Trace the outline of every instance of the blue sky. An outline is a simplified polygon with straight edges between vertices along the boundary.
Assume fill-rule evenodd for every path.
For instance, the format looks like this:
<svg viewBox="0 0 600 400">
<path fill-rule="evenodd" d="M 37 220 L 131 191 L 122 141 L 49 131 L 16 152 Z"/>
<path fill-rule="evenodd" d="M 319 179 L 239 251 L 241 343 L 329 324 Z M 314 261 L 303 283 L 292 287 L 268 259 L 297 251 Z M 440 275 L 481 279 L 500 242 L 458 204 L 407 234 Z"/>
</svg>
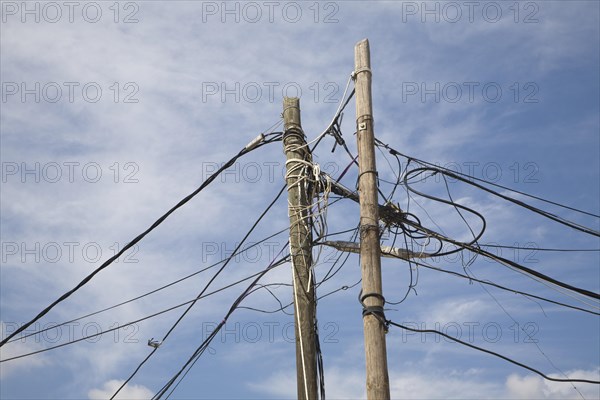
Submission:
<svg viewBox="0 0 600 400">
<path fill-rule="evenodd" d="M 600 5 L 595 1 L 451 2 L 350 1 L 332 2 L 224 2 L 163 1 L 47 3 L 1 1 L 1 221 L 0 318 L 3 338 L 69 289 L 148 226 L 256 136 L 281 120 L 283 95 L 301 95 L 302 125 L 309 140 L 320 134 L 333 117 L 354 64 L 354 44 L 365 37 L 371 42 L 375 136 L 405 154 L 596 214 L 600 213 Z M 140 295 L 198 270 L 228 255 L 283 185 L 284 153 L 280 142 L 251 152 L 146 238 L 137 247 L 40 320 L 37 329 L 63 322 Z M 596 316 L 529 299 L 420 267 L 417 287 L 402 304 L 390 306 L 385 315 L 393 321 L 460 335 L 462 339 L 506 355 L 556 377 L 600 379 L 600 325 Z M 393 327 L 387 336 L 390 383 L 393 398 L 600 398 L 598 385 L 552 383 L 504 361 L 431 335 L 409 334 Z M 293 316 L 239 309 L 174 393 L 172 398 L 295 398 Z M 106 399 L 150 351 L 148 339 L 162 337 L 182 311 L 177 310 L 103 336 L 0 365 L 0 397 L 10 399 Z M 323 298 L 317 306 L 328 398 L 366 398 L 361 310 L 357 286 Z M 480 242 L 542 248 L 599 249 L 599 239 L 562 226 L 456 181 L 449 186 L 454 200 L 484 213 L 489 227 Z M 200 301 L 123 392 L 124 398 L 148 398 L 178 370 L 244 289 L 243 283 Z M 207 271 L 161 292 L 119 308 L 1 347 L 0 360 L 37 350 L 123 324 L 194 298 L 213 274 Z M 502 249 L 502 256 L 579 287 L 600 291 L 599 252 L 552 253 Z M 469 270 L 475 277 L 597 311 L 598 303 L 587 305 L 500 265 L 478 258 Z M 210 288 L 217 289 L 263 269 L 287 242 L 285 231 L 231 262 Z M 431 230 L 437 225 L 454 238 L 468 241 L 469 231 L 451 208 L 426 199 L 411 199 L 411 208 Z M 382 262 L 384 294 L 389 301 L 400 301 L 410 282 L 407 262 L 386 259 Z M 350 158 L 327 136 L 312 157 L 336 178 L 348 164 Z M 358 222 L 358 206 L 345 199 L 328 208 L 328 233 L 354 228 Z M 254 243 L 288 226 L 286 199 L 280 199 L 248 240 Z M 340 271 L 317 289 L 320 296 L 360 280 L 359 257 L 352 255 Z M 291 266 L 286 263 L 268 274 L 262 283 L 283 283 L 272 290 L 284 303 L 291 302 Z M 354 99 L 345 110 L 342 131 L 352 153 L 356 153 Z M 598 230 L 599 219 L 541 203 L 533 204 Z M 259 290 L 245 301 L 244 306 L 272 310 L 280 305 L 266 290 Z M 325 247 L 315 268 L 317 279 L 322 279 L 340 253 Z M 394 158 L 377 151 L 377 163 L 382 180 L 394 181 Z M 437 267 L 463 272 L 460 258 L 447 257 L 429 261 Z M 443 197 L 444 182 L 434 177 L 418 188 Z M 352 167 L 341 182 L 353 188 L 358 174 Z M 405 208 L 407 193 L 400 187 L 393 200 Z M 388 195 L 393 186 L 381 182 L 382 191 Z"/>
</svg>

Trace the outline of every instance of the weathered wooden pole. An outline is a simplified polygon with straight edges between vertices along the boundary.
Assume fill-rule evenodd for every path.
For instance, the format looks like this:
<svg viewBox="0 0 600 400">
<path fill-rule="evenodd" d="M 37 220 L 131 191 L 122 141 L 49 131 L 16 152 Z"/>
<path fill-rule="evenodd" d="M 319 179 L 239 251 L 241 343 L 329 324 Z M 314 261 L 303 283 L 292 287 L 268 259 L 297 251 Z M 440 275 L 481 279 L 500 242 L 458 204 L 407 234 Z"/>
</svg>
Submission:
<svg viewBox="0 0 600 400">
<path fill-rule="evenodd" d="M 355 45 L 355 67 L 356 115 L 359 164 L 360 239 L 360 247 L 362 282 L 362 295 L 361 300 L 365 306 L 363 317 L 365 342 L 367 398 L 374 400 L 386 400 L 390 398 L 389 381 L 387 366 L 385 327 L 381 320 L 383 313 L 384 299 L 382 293 L 381 260 L 377 188 L 377 175 L 375 155 L 371 87 L 372 75 L 370 67 L 370 52 L 368 39 L 364 39 Z"/>
<path fill-rule="evenodd" d="M 286 179 L 288 191 L 288 211 L 290 222 L 290 252 L 292 257 L 296 344 L 297 392 L 297 398 L 304 400 L 317 400 L 317 369 L 315 335 L 315 292 L 313 277 L 311 273 L 312 261 L 312 243 L 310 209 L 311 200 L 308 192 L 309 166 L 307 162 L 311 161 L 310 153 L 301 126 L 299 102 L 299 98 L 284 98 L 283 107 L 284 130 L 283 141 L 286 158 Z"/>
</svg>

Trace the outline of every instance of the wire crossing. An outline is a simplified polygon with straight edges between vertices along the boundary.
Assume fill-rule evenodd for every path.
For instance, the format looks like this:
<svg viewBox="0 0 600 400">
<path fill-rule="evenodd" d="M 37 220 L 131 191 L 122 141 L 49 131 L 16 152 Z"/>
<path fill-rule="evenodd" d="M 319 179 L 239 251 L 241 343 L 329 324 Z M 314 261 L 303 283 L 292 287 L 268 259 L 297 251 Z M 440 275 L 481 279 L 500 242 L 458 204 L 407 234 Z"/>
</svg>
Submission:
<svg viewBox="0 0 600 400">
<path fill-rule="evenodd" d="M 493 253 L 489 249 L 533 250 L 556 253 L 593 254 L 600 252 L 600 248 L 577 248 L 497 244 L 489 238 L 489 214 L 459 199 L 452 184 L 492 198 L 499 203 L 511 205 L 526 215 L 541 217 L 552 226 L 563 225 L 572 235 L 600 238 L 600 231 L 591 227 L 599 223 L 600 214 L 584 210 L 448 169 L 403 153 L 374 137 L 372 115 L 364 110 L 365 82 L 371 79 L 370 65 L 363 65 L 351 74 L 333 117 L 320 134 L 307 142 L 301 127 L 298 108 L 297 120 L 285 118 L 284 132 L 273 132 L 259 135 L 211 175 L 196 189 L 177 203 L 117 253 L 0 342 L 0 347 L 93 316 L 110 311 L 163 291 L 209 270 L 214 272 L 195 296 L 184 302 L 153 312 L 112 328 L 52 346 L 3 359 L 0 363 L 9 362 L 64 347 L 183 308 L 182 312 L 168 328 L 160 341 L 149 343 L 153 349 L 142 359 L 111 397 L 115 398 L 141 371 L 195 305 L 202 300 L 245 282 L 250 282 L 227 308 L 221 321 L 206 338 L 193 345 L 182 364 L 172 371 L 172 376 L 156 389 L 153 399 L 170 399 L 236 310 L 243 309 L 257 313 L 269 314 L 284 313 L 295 317 L 297 348 L 298 398 L 326 399 L 324 349 L 319 341 L 317 305 L 320 300 L 354 288 L 360 284 L 373 289 L 358 293 L 366 330 L 382 333 L 392 326 L 409 331 L 439 335 L 467 347 L 496 357 L 554 382 L 600 384 L 599 380 L 568 378 L 538 346 L 540 352 L 565 378 L 555 378 L 513 358 L 461 340 L 438 330 L 412 328 L 387 319 L 385 305 L 406 305 L 417 293 L 419 281 L 428 278 L 418 275 L 422 268 L 478 283 L 508 316 L 516 322 L 499 301 L 486 288 L 491 287 L 535 301 L 541 307 L 542 302 L 561 307 L 561 311 L 579 311 L 584 318 L 600 317 L 600 295 L 595 288 L 585 289 L 546 273 Z M 25 334 L 25 330 L 80 289 L 168 218 L 201 192 L 240 158 L 265 145 L 282 141 L 287 156 L 285 181 L 287 185 L 289 226 L 250 245 L 244 245 L 286 190 L 285 184 L 252 224 L 230 255 L 215 263 L 135 297 L 50 327 Z M 384 255 L 408 262 L 409 283 L 391 296 L 396 301 L 387 301 L 373 273 L 367 273 L 359 280 L 347 278 L 351 255 L 361 252 L 362 273 Z M 286 231 L 291 238 L 262 270 L 215 288 L 213 284 L 235 257 Z M 513 277 L 513 271 L 572 299 L 568 300 L 538 292 L 533 287 L 519 290 L 493 280 L 476 277 L 471 267 L 482 258 L 502 267 Z M 364 141 L 372 140 L 373 159 L 352 152 L 343 137 L 343 110 L 356 95 L 358 113 L 355 133 L 359 148 L 367 146 Z M 330 233 L 330 206 L 354 203 L 370 208 L 358 224 L 353 220 L 350 228 Z M 316 152 L 330 139 L 331 153 L 342 153 L 345 167 L 336 179 L 321 170 Z M 432 204 L 448 210 L 458 220 L 462 234 L 446 234 Z M 274 283 L 260 282 L 268 273 L 285 264 L 291 266 L 291 281 Z M 464 272 L 437 267 L 436 258 L 455 254 Z M 319 270 L 324 246 L 332 246 L 340 252 L 326 271 Z M 276 306 L 257 306 L 242 303 L 257 292 L 269 296 Z M 392 173 L 383 180 L 375 167 L 375 147 L 380 153 Z M 442 177 L 444 184 L 431 194 L 420 187 L 432 176 Z M 296 112 L 288 102 L 283 113 L 284 118 Z M 341 180 L 355 178 L 354 189 L 344 186 Z M 382 246 L 384 233 L 392 240 L 391 246 Z M 370 383 L 376 382 L 379 374 L 369 370 Z M 277 288 L 288 291 L 289 299 L 282 298 Z M 385 398 L 385 385 L 378 388 L 381 398 Z M 548 205 L 558 207 L 561 211 L 549 211 Z M 345 240 L 338 240 L 338 235 L 346 235 Z M 360 251 L 370 246 L 369 254 Z M 373 246 L 365 244 L 370 236 Z M 366 186 L 372 186 L 372 192 L 367 193 Z M 535 201 L 545 203 L 537 208 Z M 381 353 L 376 360 L 382 362 Z M 366 131 L 373 135 L 369 140 Z"/>
</svg>

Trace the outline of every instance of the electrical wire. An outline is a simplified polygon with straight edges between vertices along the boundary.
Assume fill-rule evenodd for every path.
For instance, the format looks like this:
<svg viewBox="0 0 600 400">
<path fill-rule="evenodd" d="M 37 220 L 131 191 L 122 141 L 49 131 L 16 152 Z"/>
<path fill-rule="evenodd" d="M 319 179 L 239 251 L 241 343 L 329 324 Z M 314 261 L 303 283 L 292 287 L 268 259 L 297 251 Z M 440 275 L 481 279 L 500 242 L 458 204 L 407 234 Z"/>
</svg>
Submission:
<svg viewBox="0 0 600 400">
<path fill-rule="evenodd" d="M 315 143 L 313 147 L 310 150 L 311 155 L 314 150 L 319 144 L 325 135 L 331 132 L 332 127 L 335 125 L 343 110 L 346 106 L 356 91 L 353 89 L 350 95 L 344 104 L 344 99 L 346 96 L 347 91 L 352 80 L 352 75 L 350 75 L 347 81 L 344 92 L 340 101 L 338 108 L 335 113 L 333 118 L 322 133 L 315 138 L 303 145 L 297 149 L 307 147 L 312 144 Z"/>
<path fill-rule="evenodd" d="M 482 234 L 485 227 L 485 218 L 478 212 L 456 203 L 425 194 L 412 189 L 416 194 L 457 207 L 461 208 L 476 215 L 482 220 L 483 228 L 476 236 L 474 233 L 474 239 L 467 243 L 460 242 L 447 237 L 424 227 L 419 223 L 412 222 L 408 218 L 404 218 L 402 223 L 412 227 L 422 232 L 428 237 L 432 237 L 444 242 L 448 242 L 458 247 L 454 250 L 446 252 L 436 251 L 432 255 L 446 255 L 467 249 L 475 253 L 491 259 L 531 277 L 545 281 L 557 286 L 594 299 L 600 299 L 600 295 L 591 291 L 573 286 L 555 279 L 507 259 L 497 256 L 479 248 L 475 244 Z M 415 169 L 404 175 L 404 183 L 408 189 L 408 177 Z M 419 168 L 415 170 L 427 170 L 424 168 Z M 341 194 L 346 196 L 352 198 L 347 194 Z"/>
<path fill-rule="evenodd" d="M 512 261 L 485 251 L 474 245 L 483 233 L 483 229 L 475 236 L 474 240 L 467 243 L 456 241 L 424 227 L 419 223 L 412 222 L 408 218 L 404 218 L 403 223 L 412 227 L 422 232 L 428 237 L 432 237 L 444 242 L 447 242 L 457 246 L 457 249 L 445 252 L 437 251 L 431 255 L 447 255 L 466 249 L 491 259 L 527 275 L 550 283 L 590 298 L 596 299 L 600 299 L 600 295 L 591 291 L 573 286 L 550 277 L 539 272 L 526 267 Z M 436 199 L 447 204 L 459 206 L 464 209 L 478 216 L 483 221 L 483 228 L 485 228 L 485 219 L 481 214 L 476 211 L 460 205 L 454 202 L 436 198 L 419 192 L 414 190 L 417 194 Z M 405 184 L 406 182 L 406 174 L 405 176 Z"/>
<path fill-rule="evenodd" d="M 579 294 L 593 299 L 600 300 L 600 295 L 591 291 L 573 286 L 555 279 L 551 277 L 507 259 L 488 252 L 476 246 L 454 240 L 424 227 L 413 224 L 412 226 L 432 236 L 455 245 L 461 248 L 466 249 L 496 261 L 501 264 L 518 271 L 528 276 L 534 277 Z M 411 224 L 408 220 L 407 224 Z"/>
<path fill-rule="evenodd" d="M 0 348 L 4 345 L 11 339 L 40 319 L 57 305 L 65 300 L 91 280 L 94 276 L 107 267 L 124 253 L 143 239 L 143 238 L 157 227 L 174 212 L 188 202 L 215 180 L 220 173 L 234 164 L 236 160 L 255 149 L 267 144 L 282 139 L 278 136 L 265 142 L 265 136 L 262 134 L 252 141 L 220 168 L 203 182 L 199 187 L 179 202 L 155 221 L 152 225 L 122 248 L 121 250 L 107 260 L 95 270 L 84 278 L 82 281 L 73 288 L 62 295 L 39 313 L 32 319 L 22 325 L 0 342 Z"/>
<path fill-rule="evenodd" d="M 444 175 L 461 181 L 482 190 L 527 209 L 554 221 L 582 232 L 595 236 L 600 237 L 600 232 L 565 219 L 555 214 L 540 209 L 521 201 L 488 188 L 447 170 L 436 167 L 422 167 L 420 168 L 416 168 L 408 172 L 404 177 L 404 183 L 411 191 L 408 181 L 412 176 L 417 176 L 425 172 L 439 173 Z M 415 193 L 422 195 L 421 193 L 414 190 L 411 190 Z"/>
<path fill-rule="evenodd" d="M 488 280 L 481 280 L 472 276 L 453 271 L 440 268 L 429 264 L 423 261 L 413 261 L 413 263 L 418 266 L 444 273 L 467 279 L 468 280 L 495 287 L 502 290 L 521 295 L 526 297 L 543 301 L 568 308 L 599 316 L 600 316 L 600 312 L 593 311 L 576 306 L 564 303 L 550 299 L 526 292 L 517 290 L 507 287 L 498 284 Z"/>
<path fill-rule="evenodd" d="M 533 340 L 533 338 L 526 329 L 518 323 L 518 322 L 508 311 L 494 295 L 481 283 L 478 283 L 481 287 L 494 301 L 498 306 L 512 321 L 516 326 L 520 326 L 522 331 L 523 331 L 529 340 L 528 343 L 533 343 L 542 356 L 547 360 L 549 364 L 563 376 L 568 379 L 568 377 L 565 372 L 558 367 L 554 363 L 546 353 L 542 349 L 539 344 L 537 340 Z M 571 385 L 575 391 L 577 391 L 581 398 L 585 400 L 582 394 L 572 382 Z M 471 275 L 474 276 L 474 272 L 470 271 Z M 542 312 L 544 312 L 543 309 L 542 307 Z"/>
<path fill-rule="evenodd" d="M 195 298 L 176 305 L 118 326 L 97 332 L 86 336 L 53 346 L 23 354 L 0 360 L 0 363 L 7 362 L 34 355 L 52 350 L 76 343 L 108 333 L 113 331 L 122 329 L 129 326 L 155 317 L 172 311 L 199 300 L 200 299 Z M 246 281 L 259 275 L 263 272 L 261 271 L 246 277 L 208 293 L 204 294 L 201 298 L 202 299 L 209 297 Z M 289 260 L 289 255 L 286 255 L 274 263 L 273 268 L 282 265 Z"/>
<path fill-rule="evenodd" d="M 272 284 L 256 285 L 255 289 L 248 293 L 251 294 L 261 289 L 265 290 L 276 300 L 280 307 L 277 311 L 281 311 L 287 315 L 293 316 L 293 313 L 288 313 L 290 312 L 285 311 L 286 306 L 284 306 L 282 302 L 272 290 L 270 290 L 268 286 L 275 286 L 273 285 L 282 286 L 293 286 L 290 284 L 283 284 L 277 283 L 279 284 Z M 265 313 L 272 313 L 267 311 L 247 306 L 239 306 L 238 309 L 245 309 L 258 312 Z"/>
<path fill-rule="evenodd" d="M 274 259 L 264 270 L 259 272 L 256 277 L 238 298 L 233 303 L 229 310 L 219 324 L 213 331 L 200 345 L 186 362 L 170 380 L 154 395 L 152 399 L 160 399 L 168 390 L 185 370 L 189 371 L 204 352 L 215 336 L 225 324 L 227 320 L 231 315 L 239 306 L 242 301 L 247 297 L 249 293 L 256 283 L 258 283 L 263 276 L 274 268 L 277 262 Z M 178 386 L 180 382 L 184 379 L 188 372 L 186 372 L 174 389 Z M 287 247 L 287 243 L 282 248 L 280 252 L 276 257 Z"/>
<path fill-rule="evenodd" d="M 460 175 L 466 178 L 475 180 L 481 182 L 506 190 L 531 198 L 550 204 L 573 211 L 593 217 L 600 218 L 600 215 L 562 204 L 520 191 L 483 179 L 466 174 L 441 167 L 429 162 L 410 156 L 404 154 L 391 147 L 375 137 L 376 145 L 386 148 L 392 154 L 399 155 L 411 161 L 411 160 L 421 164 L 445 170 L 445 171 Z"/>
<path fill-rule="evenodd" d="M 549 248 L 527 247 L 515 246 L 494 244 L 490 244 L 478 243 L 479 246 L 484 247 L 501 248 L 523 250 L 543 251 L 550 252 L 600 252 L 600 249 L 575 249 L 553 248 Z"/>
<path fill-rule="evenodd" d="M 275 197 L 253 224 L 249 230 L 244 236 L 238 245 L 234 248 L 234 253 L 238 251 L 257 226 L 277 201 L 286 189 L 286 185 L 283 185 L 281 189 Z M 116 391 L 111 398 L 112 400 L 137 373 L 140 369 L 152 356 L 158 349 L 156 346 L 142 361 L 134 371 L 122 384 Z M 196 303 L 197 302 L 192 302 L 184 311 L 163 337 L 161 343 L 165 341 Z M 207 283 L 197 297 L 199 299 L 230 262 L 232 258 L 229 258 L 219 269 Z"/>
<path fill-rule="evenodd" d="M 405 330 L 422 333 L 431 333 L 440 335 L 460 344 L 474 349 L 483 352 L 493 355 L 511 363 L 533 372 L 550 381 L 561 382 L 581 383 L 600 384 L 600 381 L 595 381 L 584 379 L 567 379 L 553 378 L 534 368 L 514 360 L 508 357 L 498 353 L 463 341 L 440 331 L 428 329 L 418 329 L 405 326 L 386 319 L 385 324 L 392 325 Z"/>
<path fill-rule="evenodd" d="M 11 339 L 6 343 L 9 343 L 27 338 L 28 337 L 38 335 L 49 330 L 55 329 L 68 324 L 111 310 L 130 303 L 156 293 L 198 275 L 223 263 L 232 258 L 236 257 L 270 239 L 288 230 L 290 228 L 285 228 L 265 238 L 246 247 L 238 252 L 234 252 L 229 256 L 209 266 L 192 273 L 153 290 L 130 299 L 94 312 L 89 313 L 79 317 L 34 332 Z"/>
</svg>

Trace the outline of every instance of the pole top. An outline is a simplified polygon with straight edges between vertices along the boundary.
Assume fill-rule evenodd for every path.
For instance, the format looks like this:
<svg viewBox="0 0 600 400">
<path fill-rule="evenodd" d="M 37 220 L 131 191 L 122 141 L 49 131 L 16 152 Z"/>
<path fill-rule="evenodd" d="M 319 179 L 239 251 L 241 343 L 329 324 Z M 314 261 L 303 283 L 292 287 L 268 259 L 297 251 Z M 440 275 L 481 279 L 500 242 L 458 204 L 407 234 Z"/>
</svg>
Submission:
<svg viewBox="0 0 600 400">
<path fill-rule="evenodd" d="M 302 132 L 301 125 L 300 103 L 299 98 L 295 97 L 284 97 L 283 102 L 283 110 L 282 114 L 284 121 L 284 132 L 293 129 Z"/>
</svg>

